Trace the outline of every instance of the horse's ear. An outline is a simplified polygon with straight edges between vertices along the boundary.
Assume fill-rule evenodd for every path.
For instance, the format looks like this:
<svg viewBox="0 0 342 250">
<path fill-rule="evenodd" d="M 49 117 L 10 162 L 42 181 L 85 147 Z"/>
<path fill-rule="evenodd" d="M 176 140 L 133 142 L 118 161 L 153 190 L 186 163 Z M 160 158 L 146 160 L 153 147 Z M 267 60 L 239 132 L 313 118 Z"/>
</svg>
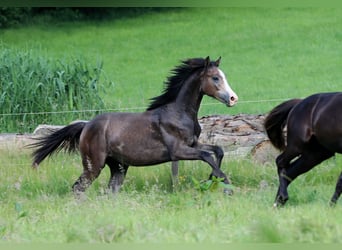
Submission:
<svg viewBox="0 0 342 250">
<path fill-rule="evenodd" d="M 207 68 L 210 64 L 210 58 L 208 55 L 205 59 L 205 68 Z"/>
<path fill-rule="evenodd" d="M 210 64 L 210 58 L 208 55 L 205 59 L 204 66 L 205 71 L 209 68 Z"/>
<path fill-rule="evenodd" d="M 216 67 L 220 67 L 219 66 L 221 59 L 221 55 L 215 62 Z"/>
</svg>

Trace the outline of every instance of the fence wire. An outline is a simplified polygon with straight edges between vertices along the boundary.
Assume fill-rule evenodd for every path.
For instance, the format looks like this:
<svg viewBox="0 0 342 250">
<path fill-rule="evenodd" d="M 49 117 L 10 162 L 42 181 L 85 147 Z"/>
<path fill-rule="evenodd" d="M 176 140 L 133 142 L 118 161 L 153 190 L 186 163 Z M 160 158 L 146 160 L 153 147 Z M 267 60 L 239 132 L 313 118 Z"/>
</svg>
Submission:
<svg viewBox="0 0 342 250">
<path fill-rule="evenodd" d="M 148 107 L 143 107 L 139 106 L 141 107 L 134 107 L 106 109 L 92 109 L 82 110 L 62 111 L 42 112 L 33 112 L 13 113 L 4 113 L 0 114 L 0 116 L 10 116 L 31 115 L 35 115 L 56 114 L 76 113 L 95 112 L 120 112 L 138 110 L 146 110 L 147 108 Z M 287 99 L 275 99 L 259 100 L 255 100 L 239 101 L 239 104 L 255 103 L 274 102 L 279 102 L 288 100 L 290 98 L 285 98 Z M 214 102 L 210 103 L 202 103 L 201 106 L 211 106 L 220 105 L 220 103 Z"/>
</svg>

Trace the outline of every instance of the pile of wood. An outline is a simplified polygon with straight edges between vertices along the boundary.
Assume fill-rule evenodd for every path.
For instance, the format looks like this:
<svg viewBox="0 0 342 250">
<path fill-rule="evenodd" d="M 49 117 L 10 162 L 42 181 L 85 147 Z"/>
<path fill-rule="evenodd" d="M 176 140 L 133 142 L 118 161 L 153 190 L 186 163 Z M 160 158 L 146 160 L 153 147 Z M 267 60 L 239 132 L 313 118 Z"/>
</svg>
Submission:
<svg viewBox="0 0 342 250">
<path fill-rule="evenodd" d="M 236 116 L 224 115 L 219 115 L 202 117 L 199 121 L 202 128 L 202 132 L 199 139 L 201 142 L 213 144 L 221 146 L 224 150 L 227 157 L 244 157 L 248 156 L 260 163 L 273 163 L 275 158 L 279 153 L 270 143 L 264 130 L 263 125 L 265 117 L 264 115 L 251 115 L 241 114 Z"/>
</svg>

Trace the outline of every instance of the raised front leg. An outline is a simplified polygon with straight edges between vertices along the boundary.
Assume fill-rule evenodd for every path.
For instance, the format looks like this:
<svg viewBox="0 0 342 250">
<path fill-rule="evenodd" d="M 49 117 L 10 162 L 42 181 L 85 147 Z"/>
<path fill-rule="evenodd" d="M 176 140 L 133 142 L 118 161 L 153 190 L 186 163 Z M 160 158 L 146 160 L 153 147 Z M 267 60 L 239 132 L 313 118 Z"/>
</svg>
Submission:
<svg viewBox="0 0 342 250">
<path fill-rule="evenodd" d="M 212 170 L 212 175 L 219 178 L 222 178 L 224 183 L 229 184 L 230 184 L 229 180 L 225 174 L 224 174 L 220 168 L 220 167 L 212 156 L 212 152 L 207 152 L 209 151 L 202 150 L 201 146 L 195 147 L 182 146 L 178 145 L 179 146 L 176 150 L 172 151 L 172 156 L 171 154 L 172 161 L 181 160 L 201 160 L 207 163 L 211 166 Z M 229 189 L 225 189 L 224 192 L 228 194 L 232 194 L 232 190 Z"/>
<path fill-rule="evenodd" d="M 223 178 L 227 184 L 229 184 L 228 180 L 226 176 L 221 170 L 214 159 L 208 151 L 205 151 L 198 148 L 189 147 L 184 145 L 185 146 L 178 146 L 180 147 L 169 153 L 171 153 L 171 157 L 172 161 L 185 160 L 201 160 L 207 163 L 211 166 L 213 173 L 216 177 Z"/>
<path fill-rule="evenodd" d="M 224 154 L 224 152 L 221 147 L 215 145 L 203 144 L 198 144 L 198 148 L 199 148 L 208 152 L 215 155 L 217 167 L 218 166 L 220 169 L 222 161 Z M 212 172 L 209 177 L 210 180 L 213 177 L 211 176 L 215 176 L 213 172 Z M 230 182 L 230 181 L 228 177 L 227 177 L 229 184 Z"/>
<path fill-rule="evenodd" d="M 224 152 L 221 147 L 215 145 L 205 144 L 199 144 L 198 142 L 197 148 L 202 150 L 210 152 L 214 154 L 216 159 L 216 163 L 218 166 L 219 168 L 221 165 L 221 163 L 224 156 Z"/>
</svg>

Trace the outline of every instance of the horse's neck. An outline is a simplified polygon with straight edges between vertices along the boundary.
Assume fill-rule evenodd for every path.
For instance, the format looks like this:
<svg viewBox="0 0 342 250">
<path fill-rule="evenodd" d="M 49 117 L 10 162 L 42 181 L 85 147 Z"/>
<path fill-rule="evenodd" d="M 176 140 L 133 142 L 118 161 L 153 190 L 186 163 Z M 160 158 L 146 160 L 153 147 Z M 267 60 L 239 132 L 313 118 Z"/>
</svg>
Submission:
<svg viewBox="0 0 342 250">
<path fill-rule="evenodd" d="M 178 110 L 181 111 L 185 112 L 197 119 L 197 116 L 198 112 L 203 96 L 203 95 L 200 89 L 200 84 L 199 79 L 195 80 L 190 80 L 184 84 L 184 85 L 180 91 L 175 101 L 175 105 Z"/>
</svg>

